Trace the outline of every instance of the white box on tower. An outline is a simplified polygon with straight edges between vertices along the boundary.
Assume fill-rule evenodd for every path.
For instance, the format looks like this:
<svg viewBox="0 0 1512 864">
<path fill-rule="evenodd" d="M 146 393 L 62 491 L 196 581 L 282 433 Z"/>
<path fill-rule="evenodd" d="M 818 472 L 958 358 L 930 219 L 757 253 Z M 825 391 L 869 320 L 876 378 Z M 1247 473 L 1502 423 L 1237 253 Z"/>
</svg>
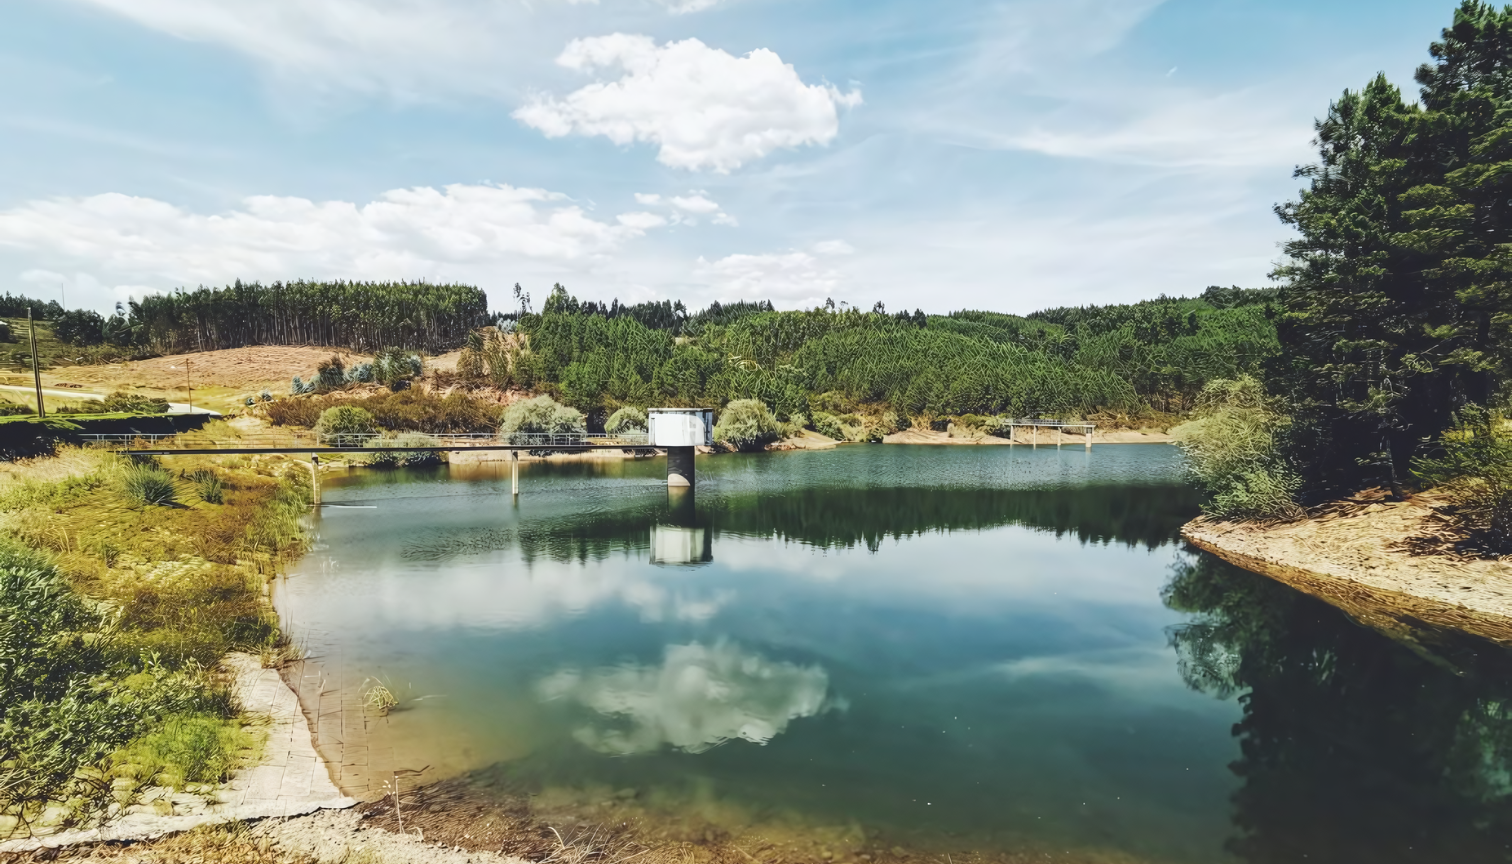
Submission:
<svg viewBox="0 0 1512 864">
<path fill-rule="evenodd" d="M 649 411 L 648 424 L 649 444 L 654 447 L 665 448 L 707 446 L 712 445 L 713 411 L 709 409 L 656 408 Z"/>
</svg>

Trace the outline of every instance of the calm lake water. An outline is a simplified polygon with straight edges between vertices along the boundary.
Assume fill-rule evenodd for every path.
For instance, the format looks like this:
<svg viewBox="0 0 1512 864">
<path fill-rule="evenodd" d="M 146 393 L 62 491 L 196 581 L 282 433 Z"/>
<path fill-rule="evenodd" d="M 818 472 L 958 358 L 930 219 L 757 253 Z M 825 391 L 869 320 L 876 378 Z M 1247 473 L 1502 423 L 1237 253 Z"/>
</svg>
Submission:
<svg viewBox="0 0 1512 864">
<path fill-rule="evenodd" d="M 407 702 L 389 721 L 409 761 L 435 778 L 492 768 L 520 789 L 568 798 L 574 790 L 625 790 L 652 811 L 770 833 L 828 825 L 920 850 L 1039 851 L 1076 860 L 1311 862 L 1512 861 L 1512 787 L 1507 667 L 1501 654 L 1462 644 L 1432 658 L 1355 624 L 1329 606 L 1181 547 L 1176 532 L 1201 500 L 1182 479 L 1176 450 L 1159 444 L 1085 449 L 890 446 L 700 458 L 697 497 L 669 497 L 662 460 L 523 464 L 521 498 L 510 501 L 507 464 L 329 476 L 317 547 L 278 590 L 285 623 L 345 679 L 382 678 Z"/>
</svg>

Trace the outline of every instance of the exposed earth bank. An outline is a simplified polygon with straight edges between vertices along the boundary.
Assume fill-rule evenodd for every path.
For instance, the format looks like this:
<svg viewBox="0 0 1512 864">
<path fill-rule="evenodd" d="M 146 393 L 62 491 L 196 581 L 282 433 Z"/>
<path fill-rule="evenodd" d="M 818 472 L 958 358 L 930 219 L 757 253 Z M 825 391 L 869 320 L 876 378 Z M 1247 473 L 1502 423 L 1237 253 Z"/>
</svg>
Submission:
<svg viewBox="0 0 1512 864">
<path fill-rule="evenodd" d="M 1200 518 L 1183 527 L 1182 536 L 1192 544 L 1238 566 L 1280 581 L 1339 607 L 1363 623 L 1397 636 L 1411 634 L 1419 623 L 1473 634 L 1512 648 L 1512 562 L 1470 558 L 1454 553 L 1446 524 L 1433 508 L 1439 501 L 1425 493 L 1397 503 L 1362 493 L 1359 498 L 1337 503 L 1326 512 L 1302 521 L 1276 524 L 1239 523 Z"/>
</svg>

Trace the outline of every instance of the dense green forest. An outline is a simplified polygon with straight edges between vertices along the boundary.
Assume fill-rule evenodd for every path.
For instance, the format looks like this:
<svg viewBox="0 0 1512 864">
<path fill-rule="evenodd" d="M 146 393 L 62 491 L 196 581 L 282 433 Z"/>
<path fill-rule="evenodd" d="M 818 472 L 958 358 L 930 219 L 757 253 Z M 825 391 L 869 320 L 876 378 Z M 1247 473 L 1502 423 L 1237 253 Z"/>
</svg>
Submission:
<svg viewBox="0 0 1512 864">
<path fill-rule="evenodd" d="M 485 292 L 472 286 L 418 282 L 373 283 L 337 281 L 332 282 L 244 283 L 240 281 L 221 289 L 199 288 L 149 296 L 123 304 L 108 318 L 90 310 L 51 311 L 55 334 L 69 343 L 85 347 L 100 344 L 142 347 L 161 354 L 223 349 L 253 345 L 320 345 L 369 352 L 390 348 L 439 353 L 459 347 L 471 331 L 490 322 Z"/>
<path fill-rule="evenodd" d="M 1295 171 L 1306 184 L 1295 199 L 1275 208 L 1280 220 L 1297 231 L 1274 275 L 1280 286 L 1274 300 L 1279 350 L 1264 361 L 1257 376 L 1217 382 L 1198 398 L 1194 421 L 1172 430 L 1214 495 L 1213 512 L 1241 518 L 1291 518 L 1309 506 L 1379 485 L 1400 499 L 1410 487 L 1443 486 L 1450 498 L 1449 513 L 1472 547 L 1512 553 L 1512 436 L 1505 418 L 1512 372 L 1512 9 L 1465 0 L 1415 76 L 1421 89 L 1412 102 L 1382 76 L 1339 96 L 1316 125 L 1318 160 Z"/>
<path fill-rule="evenodd" d="M 677 303 L 665 317 L 618 312 L 626 307 L 582 303 L 558 286 L 538 314 L 521 314 L 517 328 L 528 340 L 509 365 L 509 384 L 553 392 L 569 404 L 586 411 L 606 411 L 623 404 L 723 404 L 734 399 L 760 398 L 785 419 L 814 412 L 888 411 L 899 417 L 982 415 L 1041 416 L 1105 412 L 1182 411 L 1209 380 L 1255 370 L 1278 349 L 1265 303 L 1271 292 L 1213 288 L 1197 299 L 1162 298 L 1130 305 L 1053 309 L 1026 317 L 968 310 L 945 316 L 827 308 L 779 313 L 766 304 L 719 306 L 688 316 Z"/>
<path fill-rule="evenodd" d="M 1381 75 L 1357 91 L 1345 91 L 1317 124 L 1318 162 L 1296 172 L 1309 185 L 1276 212 L 1301 235 L 1286 245 L 1287 260 L 1276 275 L 1282 279 L 1280 337 L 1287 350 L 1270 366 L 1269 384 L 1289 401 L 1294 424 L 1286 449 L 1315 495 L 1337 494 L 1370 480 L 1400 488 L 1413 464 L 1467 406 L 1497 403 L 1512 360 L 1512 258 L 1507 251 L 1512 232 L 1512 12 L 1473 0 L 1459 7 L 1453 25 L 1429 48 L 1432 61 L 1418 68 L 1419 100 L 1410 102 Z"/>
</svg>

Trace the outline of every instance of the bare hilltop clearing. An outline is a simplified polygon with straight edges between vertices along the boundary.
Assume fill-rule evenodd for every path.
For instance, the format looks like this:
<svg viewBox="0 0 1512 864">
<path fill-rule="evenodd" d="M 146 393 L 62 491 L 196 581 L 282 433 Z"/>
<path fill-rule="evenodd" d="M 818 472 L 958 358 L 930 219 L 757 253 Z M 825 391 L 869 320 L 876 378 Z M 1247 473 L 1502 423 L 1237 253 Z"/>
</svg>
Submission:
<svg viewBox="0 0 1512 864">
<path fill-rule="evenodd" d="M 42 373 L 43 387 L 54 390 L 76 390 L 81 394 L 104 395 L 121 389 L 180 402 L 189 401 L 189 389 L 196 404 L 224 412 L 240 405 L 245 398 L 266 389 L 278 395 L 286 394 L 293 376 L 311 376 L 320 362 L 339 355 L 347 365 L 372 358 L 340 349 L 299 346 L 254 346 L 105 364 L 53 368 Z M 0 377 L 0 384 L 31 386 L 31 375 L 13 373 Z"/>
</svg>

